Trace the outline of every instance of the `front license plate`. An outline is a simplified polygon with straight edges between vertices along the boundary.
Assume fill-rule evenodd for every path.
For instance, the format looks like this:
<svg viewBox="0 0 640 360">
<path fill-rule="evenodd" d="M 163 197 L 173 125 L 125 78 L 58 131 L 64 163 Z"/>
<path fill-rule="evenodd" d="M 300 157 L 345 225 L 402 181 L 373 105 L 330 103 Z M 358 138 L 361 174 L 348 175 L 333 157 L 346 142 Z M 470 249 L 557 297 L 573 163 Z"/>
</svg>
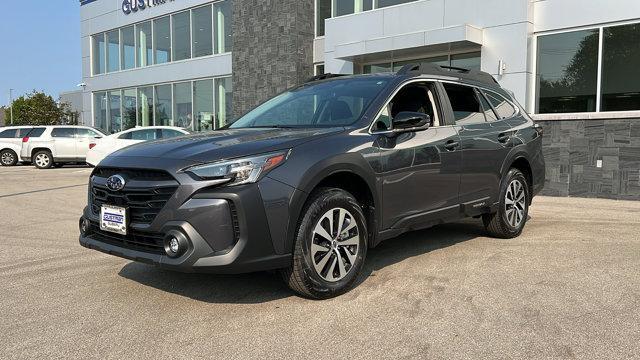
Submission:
<svg viewBox="0 0 640 360">
<path fill-rule="evenodd" d="M 119 207 L 107 205 L 101 205 L 101 214 L 100 229 L 102 230 L 111 232 L 123 235 L 127 234 L 127 220 L 126 208 Z"/>
</svg>

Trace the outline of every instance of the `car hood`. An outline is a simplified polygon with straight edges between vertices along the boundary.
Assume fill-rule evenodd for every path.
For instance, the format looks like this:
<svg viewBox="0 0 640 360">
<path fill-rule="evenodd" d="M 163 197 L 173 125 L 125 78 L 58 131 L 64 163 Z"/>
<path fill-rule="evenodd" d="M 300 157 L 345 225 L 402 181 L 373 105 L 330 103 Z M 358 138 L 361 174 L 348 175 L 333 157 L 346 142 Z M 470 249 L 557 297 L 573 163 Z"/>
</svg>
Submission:
<svg viewBox="0 0 640 360">
<path fill-rule="evenodd" d="M 131 157 L 160 158 L 182 160 L 189 160 L 195 162 L 208 162 L 274 151 L 294 147 L 308 141 L 344 130 L 341 126 L 336 128 L 298 128 L 294 129 L 262 128 L 250 128 L 219 130 L 210 132 L 184 136 L 163 140 L 144 142 L 126 147 L 109 155 L 110 162 L 117 161 L 117 157 Z"/>
</svg>

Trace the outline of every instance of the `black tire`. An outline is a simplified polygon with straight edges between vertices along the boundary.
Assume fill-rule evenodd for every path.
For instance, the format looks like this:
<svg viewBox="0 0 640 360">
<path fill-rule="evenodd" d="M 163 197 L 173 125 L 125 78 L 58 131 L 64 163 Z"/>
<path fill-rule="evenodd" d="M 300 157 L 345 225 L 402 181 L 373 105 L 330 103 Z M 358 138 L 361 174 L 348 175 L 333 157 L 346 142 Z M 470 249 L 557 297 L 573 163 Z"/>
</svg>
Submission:
<svg viewBox="0 0 640 360">
<path fill-rule="evenodd" d="M 35 167 L 39 169 L 48 169 L 52 167 L 54 163 L 54 160 L 52 155 L 49 151 L 43 150 L 42 150 L 35 153 L 32 159 L 34 159 L 32 161 Z"/>
<path fill-rule="evenodd" d="M 58 168 L 62 168 L 60 167 L 64 166 L 64 163 L 56 162 L 58 163 L 54 163 L 53 166 L 53 167 Z"/>
<path fill-rule="evenodd" d="M 5 149 L 0 152 L 0 164 L 3 166 L 14 166 L 16 165 L 18 161 L 18 157 L 16 153 L 13 150 L 9 149 Z"/>
<path fill-rule="evenodd" d="M 528 180 L 519 169 L 511 168 L 501 183 L 499 208 L 496 213 L 483 215 L 483 222 L 487 230 L 491 236 L 505 239 L 514 238 L 520 235 L 527 221 L 530 197 Z M 513 183 L 519 184 L 522 188 L 522 195 L 516 196 L 516 200 L 524 197 L 522 203 L 514 202 L 514 204 L 508 204 L 507 199 L 507 191 L 514 193 L 513 189 L 509 190 Z"/>
<path fill-rule="evenodd" d="M 326 299 L 340 295 L 350 290 L 361 272 L 366 256 L 368 235 L 365 217 L 360 206 L 355 198 L 349 193 L 341 189 L 333 188 L 320 188 L 313 193 L 302 211 L 302 216 L 298 224 L 295 240 L 292 266 L 281 271 L 282 278 L 292 290 L 305 297 L 313 299 Z M 326 215 L 333 211 L 337 211 L 338 219 L 342 213 L 341 209 L 346 211 L 342 225 L 343 232 L 336 232 L 345 236 L 335 236 L 333 241 L 327 241 L 315 232 L 316 225 L 327 219 Z M 315 253 L 315 258 L 312 258 L 312 242 L 327 242 L 327 250 Z M 346 245 L 339 245 L 341 241 L 347 241 L 355 239 L 353 228 L 349 230 L 354 219 L 358 236 L 357 247 Z M 324 262 L 326 271 L 326 275 L 320 275 L 313 262 L 321 263 L 325 255 L 330 259 Z M 324 277 L 333 277 L 334 273 L 343 277 L 338 280 L 329 281 Z M 347 271 L 345 275 L 341 274 L 343 270 Z"/>
</svg>

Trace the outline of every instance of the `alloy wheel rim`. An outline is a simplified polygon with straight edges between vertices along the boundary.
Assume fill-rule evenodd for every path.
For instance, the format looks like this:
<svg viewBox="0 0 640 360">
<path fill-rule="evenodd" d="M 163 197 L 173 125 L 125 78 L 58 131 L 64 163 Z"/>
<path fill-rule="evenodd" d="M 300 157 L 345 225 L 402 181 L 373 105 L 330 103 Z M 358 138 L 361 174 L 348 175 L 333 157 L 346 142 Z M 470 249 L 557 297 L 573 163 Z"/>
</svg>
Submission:
<svg viewBox="0 0 640 360">
<path fill-rule="evenodd" d="M 316 273 L 325 280 L 329 282 L 336 282 L 346 277 L 353 270 L 360 248 L 360 234 L 356 219 L 349 211 L 343 208 L 333 208 L 325 213 L 317 222 L 312 235 L 311 252 L 311 257 Z"/>
<path fill-rule="evenodd" d="M 524 220 L 526 204 L 526 194 L 525 189 L 521 181 L 517 180 L 514 180 L 509 183 L 505 196 L 505 213 L 507 222 L 514 228 L 519 226 L 522 222 Z"/>
<path fill-rule="evenodd" d="M 1 159 L 2 163 L 6 165 L 12 164 L 14 160 L 13 154 L 6 152 L 7 153 L 3 153 Z"/>
<path fill-rule="evenodd" d="M 39 166 L 43 167 L 48 165 L 49 161 L 49 157 L 43 154 L 39 154 L 36 158 L 36 164 Z"/>
</svg>

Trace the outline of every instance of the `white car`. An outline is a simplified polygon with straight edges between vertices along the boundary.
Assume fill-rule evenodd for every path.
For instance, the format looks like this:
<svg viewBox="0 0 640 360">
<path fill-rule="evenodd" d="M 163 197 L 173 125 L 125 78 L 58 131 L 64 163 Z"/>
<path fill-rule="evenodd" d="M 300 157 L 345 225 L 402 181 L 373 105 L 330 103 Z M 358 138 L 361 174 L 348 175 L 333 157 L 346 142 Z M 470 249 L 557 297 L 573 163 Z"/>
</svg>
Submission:
<svg viewBox="0 0 640 360">
<path fill-rule="evenodd" d="M 31 162 L 39 169 L 47 169 L 53 166 L 61 166 L 68 163 L 84 163 L 87 152 L 91 144 L 106 136 L 102 132 L 94 128 L 83 126 L 59 125 L 53 126 L 35 126 L 22 140 L 21 154 L 20 157 L 22 161 Z"/>
<path fill-rule="evenodd" d="M 151 140 L 164 139 L 189 134 L 189 131 L 179 127 L 161 126 L 152 126 L 148 127 L 139 127 L 130 129 L 104 137 L 91 145 L 86 157 L 86 162 L 92 166 L 96 166 L 100 161 L 113 152 L 130 145 Z"/>
<path fill-rule="evenodd" d="M 3 166 L 14 166 L 19 161 L 22 147 L 23 139 L 33 128 L 33 126 L 9 126 L 9 127 L 0 127 L 0 164 Z"/>
</svg>

